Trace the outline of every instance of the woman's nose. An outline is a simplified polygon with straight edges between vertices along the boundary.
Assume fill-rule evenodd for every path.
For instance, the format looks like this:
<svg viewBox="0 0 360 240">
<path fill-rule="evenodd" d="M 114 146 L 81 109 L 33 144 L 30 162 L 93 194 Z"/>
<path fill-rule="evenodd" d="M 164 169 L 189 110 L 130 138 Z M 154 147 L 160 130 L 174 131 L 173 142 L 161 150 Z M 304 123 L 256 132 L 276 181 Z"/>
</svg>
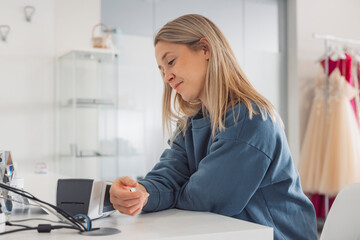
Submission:
<svg viewBox="0 0 360 240">
<path fill-rule="evenodd" d="M 170 83 L 174 78 L 174 74 L 173 74 L 170 72 L 164 72 L 164 79 L 165 83 Z"/>
</svg>

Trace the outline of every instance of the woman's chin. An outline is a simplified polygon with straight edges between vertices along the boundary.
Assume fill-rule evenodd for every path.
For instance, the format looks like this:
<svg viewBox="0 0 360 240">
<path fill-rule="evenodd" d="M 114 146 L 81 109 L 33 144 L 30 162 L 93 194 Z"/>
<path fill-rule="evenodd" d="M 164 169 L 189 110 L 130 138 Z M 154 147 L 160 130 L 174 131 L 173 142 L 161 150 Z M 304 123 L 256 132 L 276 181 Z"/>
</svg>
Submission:
<svg viewBox="0 0 360 240">
<path fill-rule="evenodd" d="M 193 99 L 186 96 L 181 95 L 183 100 L 187 102 L 191 102 L 192 100 Z"/>
<path fill-rule="evenodd" d="M 199 98 L 194 96 L 190 96 L 185 94 L 178 93 L 180 94 L 182 99 L 187 102 L 190 103 L 195 103 L 199 102 Z"/>
</svg>

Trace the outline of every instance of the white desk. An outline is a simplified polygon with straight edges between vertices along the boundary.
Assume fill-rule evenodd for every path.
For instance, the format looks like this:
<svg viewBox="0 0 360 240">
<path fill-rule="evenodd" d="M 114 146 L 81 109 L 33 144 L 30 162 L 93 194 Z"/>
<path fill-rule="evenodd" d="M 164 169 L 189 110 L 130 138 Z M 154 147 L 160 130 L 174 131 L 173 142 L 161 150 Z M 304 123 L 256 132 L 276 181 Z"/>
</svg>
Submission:
<svg viewBox="0 0 360 240">
<path fill-rule="evenodd" d="M 135 217 L 123 215 L 116 213 L 109 217 L 92 222 L 94 227 L 112 227 L 121 230 L 121 233 L 108 236 L 84 236 L 79 234 L 74 230 L 68 229 L 52 230 L 51 233 L 39 233 L 35 230 L 18 232 L 1 236 L 2 239 L 11 240 L 17 240 L 21 239 L 25 240 L 42 239 L 66 240 L 67 239 L 126 239 L 131 240 L 164 239 L 177 240 L 181 239 L 190 240 L 190 239 L 203 240 L 225 239 L 228 240 L 235 239 L 264 240 L 273 239 L 273 229 L 268 227 L 211 213 L 185 211 L 174 209 L 154 213 L 146 214 L 141 214 Z M 35 226 L 39 223 L 50 223 L 48 222 L 29 221 L 18 223 L 21 224 Z M 27 218 L 30 216 L 18 216 L 13 218 L 13 220 Z M 6 226 L 6 231 L 15 229 L 15 227 Z M 32 214 L 31 217 L 44 217 L 44 215 L 40 215 Z M 54 219 L 51 215 L 47 217 Z"/>
</svg>

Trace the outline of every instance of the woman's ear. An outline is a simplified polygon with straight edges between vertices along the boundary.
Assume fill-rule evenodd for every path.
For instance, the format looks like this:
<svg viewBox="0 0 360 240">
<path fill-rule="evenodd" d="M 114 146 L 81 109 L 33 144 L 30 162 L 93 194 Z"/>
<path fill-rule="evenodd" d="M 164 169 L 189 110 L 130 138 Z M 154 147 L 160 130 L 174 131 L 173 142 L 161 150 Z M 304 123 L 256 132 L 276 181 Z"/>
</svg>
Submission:
<svg viewBox="0 0 360 240">
<path fill-rule="evenodd" d="M 210 46 L 208 40 L 204 37 L 203 36 L 200 40 L 201 46 L 201 48 L 206 58 L 206 60 L 209 60 L 210 56 Z"/>
</svg>

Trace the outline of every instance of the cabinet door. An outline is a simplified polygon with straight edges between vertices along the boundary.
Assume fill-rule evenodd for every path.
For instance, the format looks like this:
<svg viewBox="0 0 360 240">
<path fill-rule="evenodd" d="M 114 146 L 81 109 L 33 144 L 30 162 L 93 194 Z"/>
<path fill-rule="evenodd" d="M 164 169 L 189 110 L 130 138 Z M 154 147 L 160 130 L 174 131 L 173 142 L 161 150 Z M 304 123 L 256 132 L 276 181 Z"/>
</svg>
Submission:
<svg viewBox="0 0 360 240">
<path fill-rule="evenodd" d="M 117 160 L 117 132 L 118 70 L 117 58 L 110 53 L 74 51 L 59 58 L 59 168 L 61 173 L 79 177 L 101 178 L 99 166 L 103 158 Z"/>
</svg>

